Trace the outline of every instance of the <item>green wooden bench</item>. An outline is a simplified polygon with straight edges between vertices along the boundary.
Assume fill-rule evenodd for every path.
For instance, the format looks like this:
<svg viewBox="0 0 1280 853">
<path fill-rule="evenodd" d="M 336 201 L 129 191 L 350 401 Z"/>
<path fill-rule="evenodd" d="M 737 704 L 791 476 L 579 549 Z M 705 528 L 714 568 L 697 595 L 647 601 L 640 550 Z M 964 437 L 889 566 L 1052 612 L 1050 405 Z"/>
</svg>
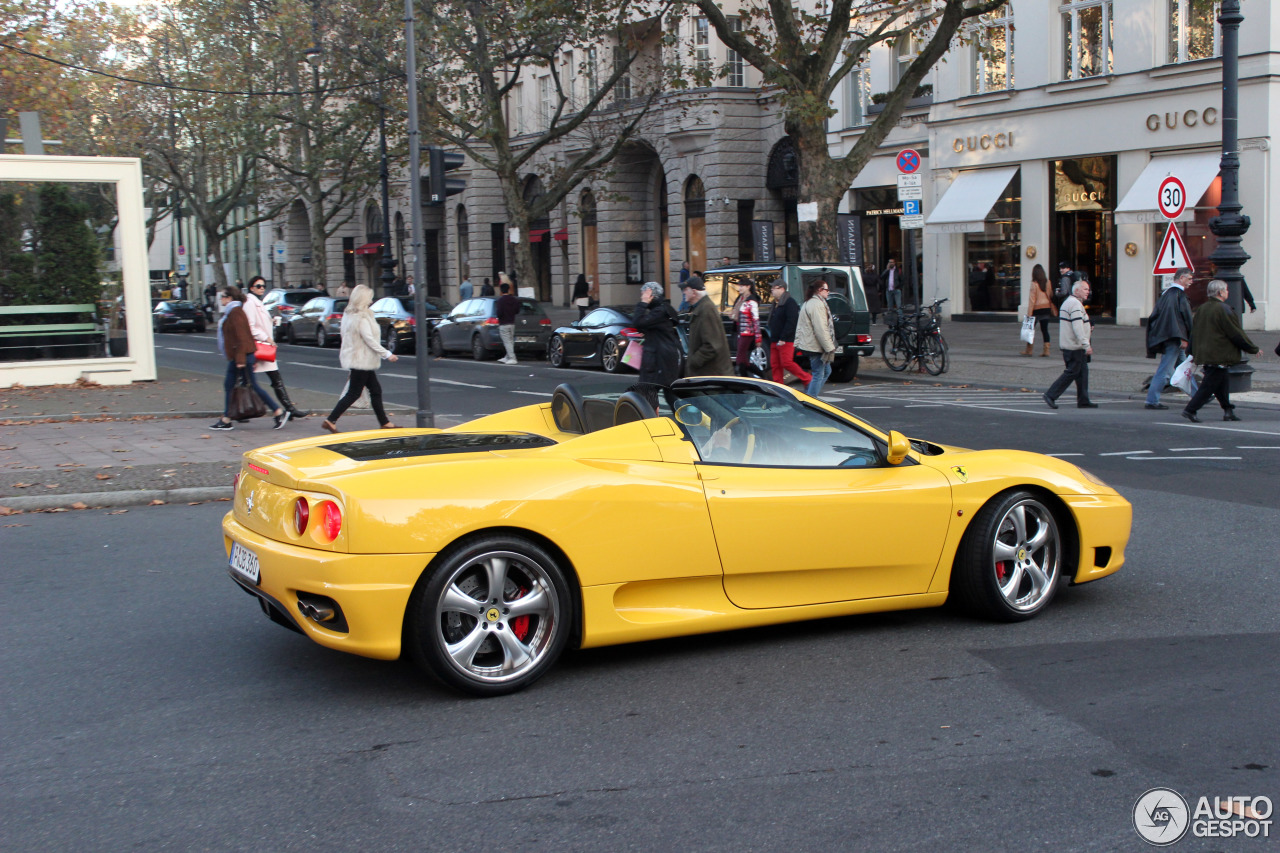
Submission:
<svg viewBox="0 0 1280 853">
<path fill-rule="evenodd" d="M 0 306 L 0 350 L 4 350 L 6 358 L 23 357 L 14 350 L 42 351 L 44 358 L 54 357 L 52 350 L 72 347 L 94 349 L 93 355 L 100 355 L 105 341 L 105 333 L 94 320 L 74 322 L 23 322 L 29 318 L 37 318 L 64 314 L 68 320 L 85 315 L 96 317 L 97 307 L 92 304 L 72 305 L 36 305 Z"/>
</svg>

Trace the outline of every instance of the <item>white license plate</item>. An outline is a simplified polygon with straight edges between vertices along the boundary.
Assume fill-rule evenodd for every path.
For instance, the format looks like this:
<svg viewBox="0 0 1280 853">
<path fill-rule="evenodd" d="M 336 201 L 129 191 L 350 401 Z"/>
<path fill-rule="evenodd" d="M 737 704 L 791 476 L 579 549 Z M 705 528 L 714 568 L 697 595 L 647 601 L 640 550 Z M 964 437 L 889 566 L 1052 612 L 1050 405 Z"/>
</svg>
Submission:
<svg viewBox="0 0 1280 853">
<path fill-rule="evenodd" d="M 260 575 L 259 562 L 256 554 L 238 543 L 233 543 L 229 563 L 230 567 L 235 573 L 256 585 L 259 583 Z"/>
<path fill-rule="evenodd" d="M 519 335 L 515 337 L 515 343 L 536 343 L 537 339 L 536 336 L 519 336 Z"/>
</svg>

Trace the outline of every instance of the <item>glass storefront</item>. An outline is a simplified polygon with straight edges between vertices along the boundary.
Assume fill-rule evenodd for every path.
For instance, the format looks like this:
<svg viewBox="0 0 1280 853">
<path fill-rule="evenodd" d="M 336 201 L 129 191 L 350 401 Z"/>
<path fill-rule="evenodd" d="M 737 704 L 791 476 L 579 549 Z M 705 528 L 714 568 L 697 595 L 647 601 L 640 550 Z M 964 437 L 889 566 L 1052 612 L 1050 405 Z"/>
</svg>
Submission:
<svg viewBox="0 0 1280 853">
<path fill-rule="evenodd" d="M 1090 317 L 1114 319 L 1117 295 L 1114 210 L 1116 205 L 1116 161 L 1114 156 L 1098 156 L 1067 160 L 1052 161 L 1053 168 L 1050 174 L 1053 214 L 1050 219 L 1050 244 L 1055 247 L 1055 256 L 1045 259 L 1045 266 L 1051 280 L 1056 283 L 1058 262 L 1065 261 L 1076 271 L 1083 273 L 1091 284 L 1091 296 L 1087 307 Z"/>
<path fill-rule="evenodd" d="M 1021 188 L 1020 171 L 1015 173 L 986 217 L 984 231 L 965 234 L 965 265 L 967 280 L 963 312 L 1016 312 L 1021 300 Z"/>
</svg>

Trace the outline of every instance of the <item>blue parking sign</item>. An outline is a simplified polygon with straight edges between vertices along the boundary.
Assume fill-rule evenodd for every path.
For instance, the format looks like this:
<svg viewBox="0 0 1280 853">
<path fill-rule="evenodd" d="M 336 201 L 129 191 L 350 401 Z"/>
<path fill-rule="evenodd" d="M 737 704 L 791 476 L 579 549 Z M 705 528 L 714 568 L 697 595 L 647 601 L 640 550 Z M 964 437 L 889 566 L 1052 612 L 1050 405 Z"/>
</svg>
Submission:
<svg viewBox="0 0 1280 853">
<path fill-rule="evenodd" d="M 903 215 L 919 215 L 921 212 L 921 200 L 908 200 L 902 202 L 903 206 Z"/>
</svg>

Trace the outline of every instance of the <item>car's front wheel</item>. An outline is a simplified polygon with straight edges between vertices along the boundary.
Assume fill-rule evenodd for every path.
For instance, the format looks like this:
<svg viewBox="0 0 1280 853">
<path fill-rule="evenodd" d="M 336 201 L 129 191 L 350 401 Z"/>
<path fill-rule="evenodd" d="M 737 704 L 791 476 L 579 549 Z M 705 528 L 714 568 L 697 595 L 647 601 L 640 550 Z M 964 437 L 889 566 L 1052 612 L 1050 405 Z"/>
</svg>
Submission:
<svg viewBox="0 0 1280 853">
<path fill-rule="evenodd" d="M 552 337 L 548 349 L 548 360 L 550 365 L 557 368 L 568 366 L 568 362 L 564 355 L 564 346 L 562 338 L 557 335 Z"/>
<path fill-rule="evenodd" d="M 430 674 L 458 690 L 480 696 L 502 695 L 523 689 L 541 677 L 555 662 L 567 644 L 574 621 L 573 591 L 564 571 L 547 551 L 521 536 L 483 536 L 442 554 L 435 569 L 420 583 L 409 603 L 407 640 L 415 660 Z"/>
<path fill-rule="evenodd" d="M 438 332 L 431 337 L 430 344 L 430 351 L 432 356 L 436 358 L 444 358 L 446 354 L 441 336 Z"/>
<path fill-rule="evenodd" d="M 1008 622 L 1030 619 L 1046 607 L 1055 595 L 1065 563 L 1064 540 L 1054 513 L 1037 494 L 1025 490 L 1014 490 L 995 497 L 978 512 L 962 542 L 951 586 L 956 601 L 965 609 L 977 615 Z"/>
</svg>

